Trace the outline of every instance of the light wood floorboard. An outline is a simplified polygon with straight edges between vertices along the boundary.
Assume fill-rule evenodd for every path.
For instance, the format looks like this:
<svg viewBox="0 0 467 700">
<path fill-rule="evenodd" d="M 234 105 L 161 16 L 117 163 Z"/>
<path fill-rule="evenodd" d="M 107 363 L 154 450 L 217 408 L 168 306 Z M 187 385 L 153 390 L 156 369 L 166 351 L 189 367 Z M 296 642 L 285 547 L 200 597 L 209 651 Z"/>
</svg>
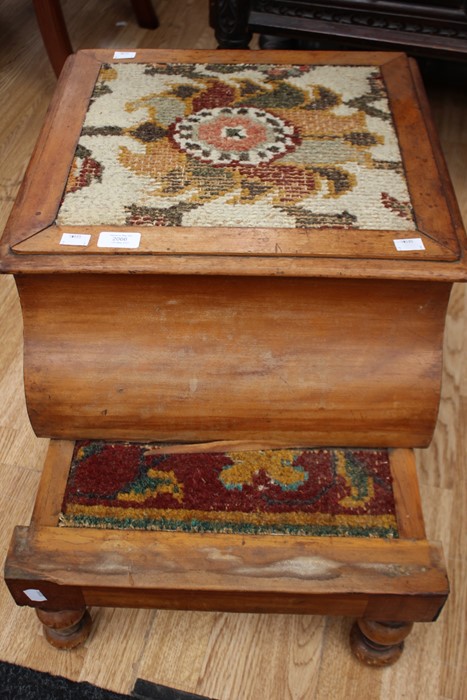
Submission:
<svg viewBox="0 0 467 700">
<path fill-rule="evenodd" d="M 92 611 L 96 621 L 93 633 L 84 647 L 70 653 L 53 650 L 45 641 L 33 612 L 15 607 L 5 586 L 0 584 L 0 659 L 80 680 L 85 680 L 121 692 L 130 692 L 137 677 L 226 700 L 294 700 L 342 698 L 360 700 L 464 700 L 467 696 L 467 523 L 466 436 L 467 400 L 467 289 L 458 285 L 452 296 L 445 341 L 445 367 L 439 420 L 432 446 L 417 456 L 429 538 L 444 541 L 453 593 L 437 624 L 417 625 L 397 666 L 383 670 L 372 670 L 360 665 L 349 653 L 347 641 L 350 620 L 314 617 L 100 609 Z M 0 0 L 0 85 L 2 100 L 0 123 L 0 229 L 4 225 L 39 130 L 55 83 L 37 28 L 31 2 L 27 0 Z M 28 524 L 47 442 L 34 437 L 28 422 L 22 388 L 21 313 L 13 281 L 5 276 L 0 279 L 0 547 L 3 561 L 14 524 Z M 74 48 L 92 47 L 131 47 L 214 48 L 216 43 L 208 24 L 208 0 L 154 0 L 162 27 L 153 32 L 137 28 L 129 0 L 62 1 Z M 467 221 L 467 96 L 464 85 L 456 88 L 445 86 L 430 90 L 431 102 L 463 215 Z"/>
</svg>

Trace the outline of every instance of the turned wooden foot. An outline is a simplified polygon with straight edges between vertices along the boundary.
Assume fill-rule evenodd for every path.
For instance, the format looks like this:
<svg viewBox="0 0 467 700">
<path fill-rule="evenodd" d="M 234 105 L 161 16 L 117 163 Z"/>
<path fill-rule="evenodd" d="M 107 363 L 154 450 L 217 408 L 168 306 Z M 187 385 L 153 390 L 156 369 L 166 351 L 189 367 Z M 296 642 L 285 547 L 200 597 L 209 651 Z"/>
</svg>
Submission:
<svg viewBox="0 0 467 700">
<path fill-rule="evenodd" d="M 350 645 L 353 653 L 361 662 L 371 666 L 387 666 L 396 662 L 401 656 L 404 646 L 404 640 L 412 630 L 413 623 L 395 622 L 378 622 L 370 620 L 360 619 L 355 622 L 350 633 Z"/>
<path fill-rule="evenodd" d="M 77 610 L 68 610 L 57 612 L 52 612 L 36 609 L 37 616 L 42 623 L 45 637 L 50 644 L 56 648 L 65 650 L 72 649 L 85 642 L 89 635 L 92 624 L 92 620 L 87 608 Z"/>
</svg>

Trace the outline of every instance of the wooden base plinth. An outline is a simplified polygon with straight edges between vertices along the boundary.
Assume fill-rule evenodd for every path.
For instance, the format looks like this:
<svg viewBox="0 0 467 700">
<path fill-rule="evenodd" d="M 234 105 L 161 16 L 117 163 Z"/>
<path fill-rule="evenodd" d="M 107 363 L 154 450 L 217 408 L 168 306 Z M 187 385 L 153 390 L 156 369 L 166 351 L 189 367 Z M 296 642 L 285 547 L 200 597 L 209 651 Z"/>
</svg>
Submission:
<svg viewBox="0 0 467 700">
<path fill-rule="evenodd" d="M 390 451 L 390 466 L 392 474 L 399 538 L 317 537 L 170 532 L 57 527 L 74 446 L 73 442 L 51 440 L 30 527 L 16 527 L 5 565 L 5 580 L 17 604 L 35 606 L 47 640 L 56 648 L 71 649 L 85 641 L 91 628 L 91 619 L 85 608 L 92 606 L 237 612 L 333 615 L 358 618 L 351 635 L 352 651 L 362 662 L 375 666 L 393 664 L 402 652 L 403 642 L 414 622 L 427 622 L 436 619 L 448 595 L 448 584 L 441 546 L 426 540 L 420 506 L 413 451 L 401 449 Z M 31 589 L 42 602 L 30 601 Z"/>
</svg>

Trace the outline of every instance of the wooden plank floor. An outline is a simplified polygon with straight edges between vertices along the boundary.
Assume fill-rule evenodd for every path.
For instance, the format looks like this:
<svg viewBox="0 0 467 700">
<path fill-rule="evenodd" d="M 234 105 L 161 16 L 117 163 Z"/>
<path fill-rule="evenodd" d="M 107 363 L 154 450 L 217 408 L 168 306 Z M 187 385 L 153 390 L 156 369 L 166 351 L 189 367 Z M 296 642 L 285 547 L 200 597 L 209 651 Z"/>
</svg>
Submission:
<svg viewBox="0 0 467 700">
<path fill-rule="evenodd" d="M 53 650 L 45 641 L 33 611 L 15 607 L 5 586 L 0 584 L 0 659 L 99 685 L 121 692 L 130 692 L 137 677 L 224 700 L 385 699 L 462 700 L 467 697 L 467 487 L 466 468 L 467 372 L 467 291 L 459 285 L 452 295 L 445 344 L 445 363 L 442 400 L 438 425 L 432 447 L 418 454 L 421 488 L 429 537 L 443 541 L 453 590 L 450 599 L 437 624 L 417 625 L 408 640 L 402 659 L 391 669 L 369 670 L 350 657 L 347 641 L 351 620 L 316 617 L 100 609 L 94 611 L 94 632 L 84 647 L 72 653 Z M 0 123 L 0 229 L 4 225 L 56 81 L 44 52 L 30 0 L 0 0 L 0 80 L 2 100 Z M 3 561 L 13 525 L 28 523 L 48 441 L 36 439 L 29 425 L 22 392 L 21 315 L 13 280 L 4 276 L 0 280 L 0 555 Z M 153 33 L 136 27 L 129 0 L 62 0 L 74 47 L 126 47 L 213 48 L 216 43 L 207 21 L 208 0 L 154 0 L 162 26 Z M 467 221 L 467 94 L 463 85 L 430 89 L 430 97 L 450 170 L 464 217 Z"/>
</svg>

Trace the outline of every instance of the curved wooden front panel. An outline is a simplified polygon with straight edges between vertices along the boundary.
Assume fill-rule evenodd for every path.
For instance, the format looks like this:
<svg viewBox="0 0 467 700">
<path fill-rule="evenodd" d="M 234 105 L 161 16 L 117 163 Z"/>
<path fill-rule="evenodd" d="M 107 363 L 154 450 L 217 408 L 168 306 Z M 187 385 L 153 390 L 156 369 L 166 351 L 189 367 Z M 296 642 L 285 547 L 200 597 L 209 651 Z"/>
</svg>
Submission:
<svg viewBox="0 0 467 700">
<path fill-rule="evenodd" d="M 23 308 L 25 341 L 25 382 L 28 411 L 34 429 L 39 436 L 197 442 L 221 439 L 270 439 L 289 445 L 410 446 L 428 445 L 435 424 L 439 397 L 442 357 L 442 337 L 450 284 L 401 281 L 182 276 L 76 275 L 18 276 L 17 281 Z"/>
</svg>

